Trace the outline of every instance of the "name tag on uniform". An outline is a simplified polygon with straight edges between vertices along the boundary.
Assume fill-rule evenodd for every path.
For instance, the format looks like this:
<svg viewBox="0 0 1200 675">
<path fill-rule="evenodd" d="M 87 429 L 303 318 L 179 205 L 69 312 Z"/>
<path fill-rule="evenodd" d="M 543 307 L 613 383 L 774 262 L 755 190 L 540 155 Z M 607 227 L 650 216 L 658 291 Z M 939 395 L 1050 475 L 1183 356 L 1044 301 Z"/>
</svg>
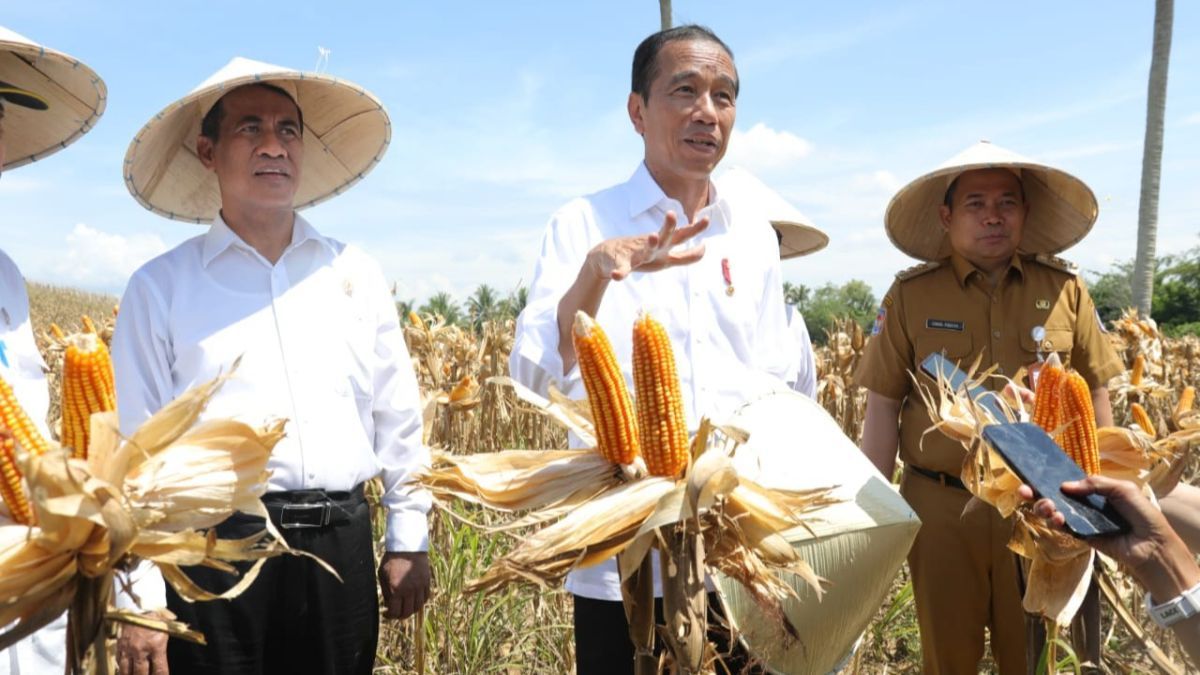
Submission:
<svg viewBox="0 0 1200 675">
<path fill-rule="evenodd" d="M 960 321 L 956 321 L 940 319 L 927 319 L 926 324 L 927 328 L 932 329 L 951 330 L 961 332 L 964 330 L 964 323 Z"/>
</svg>

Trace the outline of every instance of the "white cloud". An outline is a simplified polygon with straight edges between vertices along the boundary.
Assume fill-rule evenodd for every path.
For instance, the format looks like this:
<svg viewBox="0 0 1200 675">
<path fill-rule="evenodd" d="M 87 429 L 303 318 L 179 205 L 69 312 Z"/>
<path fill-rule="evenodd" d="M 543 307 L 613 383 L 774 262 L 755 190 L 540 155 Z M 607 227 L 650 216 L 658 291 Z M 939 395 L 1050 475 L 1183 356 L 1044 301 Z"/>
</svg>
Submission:
<svg viewBox="0 0 1200 675">
<path fill-rule="evenodd" d="M 56 279 L 61 283 L 88 288 L 118 292 L 123 288 L 131 274 L 141 265 L 153 257 L 166 251 L 167 246 L 157 234 L 134 234 L 129 236 L 104 232 L 79 222 L 66 237 L 67 249 L 55 269 Z"/>
<path fill-rule="evenodd" d="M 810 142 L 787 131 L 773 129 L 760 121 L 745 132 L 734 128 L 725 160 L 726 166 L 737 165 L 743 166 L 753 172 L 766 170 L 786 168 L 809 156 L 814 148 Z"/>
<path fill-rule="evenodd" d="M 1181 126 L 1185 126 L 1200 125 L 1200 112 L 1196 112 L 1183 118 L 1181 122 Z"/>
</svg>

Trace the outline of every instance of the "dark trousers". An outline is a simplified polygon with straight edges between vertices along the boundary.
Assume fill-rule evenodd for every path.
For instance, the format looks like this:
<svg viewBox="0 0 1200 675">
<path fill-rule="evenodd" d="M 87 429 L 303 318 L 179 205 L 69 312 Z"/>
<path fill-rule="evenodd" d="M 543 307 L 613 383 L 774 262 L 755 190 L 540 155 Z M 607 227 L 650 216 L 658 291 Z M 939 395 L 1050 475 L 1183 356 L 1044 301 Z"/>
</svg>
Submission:
<svg viewBox="0 0 1200 675">
<path fill-rule="evenodd" d="M 252 675 L 313 673 L 332 674 L 371 674 L 379 631 L 375 566 L 369 510 L 360 488 L 350 493 L 324 493 L 320 491 L 270 493 L 263 498 L 277 527 L 280 523 L 282 504 L 332 501 L 327 526 L 298 529 L 279 529 L 291 547 L 314 554 L 336 569 L 343 581 L 339 581 L 311 559 L 287 554 L 267 561 L 253 584 L 235 599 L 188 603 L 167 587 L 168 608 L 182 620 L 205 635 L 207 647 L 172 638 L 167 645 L 171 675 L 201 674 Z M 225 591 L 241 578 L 217 570 L 188 566 L 184 571 L 200 586 L 215 593 Z M 215 529 L 221 538 L 242 538 L 263 530 L 263 520 L 237 513 Z M 309 511 L 290 511 L 282 519 L 291 523 L 299 512 L 308 521 L 322 522 Z M 243 574 L 251 565 L 240 563 L 236 566 Z"/>
<path fill-rule="evenodd" d="M 634 648 L 630 636 L 622 602 L 601 600 L 574 595 L 574 625 L 577 675 L 633 675 Z M 751 664 L 752 659 L 740 643 L 731 646 L 730 634 L 725 624 L 716 593 L 709 593 L 707 597 L 709 630 L 708 639 L 713 642 L 724 665 L 715 664 L 715 672 L 721 675 L 728 673 L 733 675 L 763 673 L 762 669 Z M 661 598 L 655 598 L 655 620 L 658 625 L 665 624 Z M 656 637 L 655 646 L 656 654 L 665 647 L 660 637 Z"/>
</svg>

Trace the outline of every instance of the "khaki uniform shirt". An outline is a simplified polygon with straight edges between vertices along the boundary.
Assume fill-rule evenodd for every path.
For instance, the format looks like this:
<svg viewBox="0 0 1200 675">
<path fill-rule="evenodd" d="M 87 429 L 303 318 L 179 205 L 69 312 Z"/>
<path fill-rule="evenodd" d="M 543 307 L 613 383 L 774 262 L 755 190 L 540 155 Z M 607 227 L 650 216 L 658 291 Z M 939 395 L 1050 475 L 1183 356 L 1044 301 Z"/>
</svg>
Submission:
<svg viewBox="0 0 1200 675">
<path fill-rule="evenodd" d="M 1090 295 L 1071 264 L 1048 255 L 1016 254 L 995 289 L 991 289 L 986 274 L 957 254 L 901 272 L 883 300 L 870 341 L 854 375 L 855 382 L 873 392 L 902 402 L 899 424 L 900 459 L 917 466 L 958 476 L 961 469 L 965 448 L 937 431 L 921 437 L 933 422 L 910 376 L 930 353 L 941 351 L 966 370 L 981 353 L 980 371 L 997 364 L 997 374 L 1014 376 L 1020 368 L 1036 362 L 1039 355 L 1057 351 L 1064 364 L 1078 371 L 1094 390 L 1122 371 L 1124 366 L 1107 339 Z M 1042 344 L 1036 344 L 1031 333 L 1037 325 L 1046 329 Z M 999 390 L 1005 382 L 995 377 L 985 385 Z M 933 385 L 928 377 L 921 373 L 917 377 L 924 385 Z"/>
</svg>

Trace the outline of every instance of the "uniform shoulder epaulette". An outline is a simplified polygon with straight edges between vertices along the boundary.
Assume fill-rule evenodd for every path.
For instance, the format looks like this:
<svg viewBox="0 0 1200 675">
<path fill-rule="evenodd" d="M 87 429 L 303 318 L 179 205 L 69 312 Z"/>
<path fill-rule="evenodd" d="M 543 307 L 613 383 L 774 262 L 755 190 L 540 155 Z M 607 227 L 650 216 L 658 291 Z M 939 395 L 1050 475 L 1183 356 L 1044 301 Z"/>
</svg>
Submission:
<svg viewBox="0 0 1200 675">
<path fill-rule="evenodd" d="M 901 271 L 896 274 L 897 281 L 905 281 L 940 268 L 943 263 L 939 260 L 935 260 L 916 265 Z"/>
<path fill-rule="evenodd" d="M 1039 253 L 1034 256 L 1035 261 L 1045 266 L 1073 275 L 1077 275 L 1080 271 L 1078 265 L 1072 262 L 1056 256 L 1044 253 Z"/>
</svg>

